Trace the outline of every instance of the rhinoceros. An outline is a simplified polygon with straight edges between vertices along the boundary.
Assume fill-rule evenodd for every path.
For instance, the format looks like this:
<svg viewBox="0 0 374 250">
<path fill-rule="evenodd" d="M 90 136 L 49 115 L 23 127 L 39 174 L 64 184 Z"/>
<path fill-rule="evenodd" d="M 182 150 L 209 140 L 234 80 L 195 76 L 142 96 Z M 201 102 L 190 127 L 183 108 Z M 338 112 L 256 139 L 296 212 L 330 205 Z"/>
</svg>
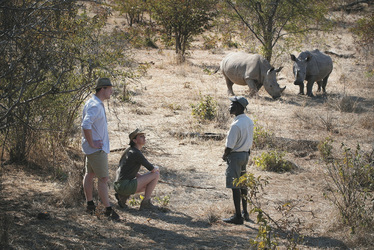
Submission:
<svg viewBox="0 0 374 250">
<path fill-rule="evenodd" d="M 225 78 L 228 89 L 228 95 L 234 95 L 232 87 L 234 83 L 240 85 L 248 85 L 250 90 L 251 94 L 255 94 L 263 85 L 265 89 L 274 99 L 279 98 L 286 87 L 282 88 L 278 85 L 276 78 L 276 73 L 280 71 L 283 68 L 274 69 L 266 59 L 261 56 L 257 54 L 249 54 L 242 52 L 234 52 L 229 54 L 222 60 L 220 65 L 220 69 L 223 74 Z"/>
<path fill-rule="evenodd" d="M 322 87 L 323 93 L 326 93 L 326 87 L 327 81 L 333 69 L 333 63 L 331 58 L 323 53 L 317 49 L 312 51 L 307 51 L 301 52 L 297 58 L 291 53 L 291 60 L 294 61 L 293 67 L 293 71 L 295 78 L 294 84 L 299 86 L 299 94 L 304 95 L 304 80 L 308 81 L 307 82 L 307 96 L 313 97 L 312 89 L 315 81 L 318 85 L 318 92 L 320 92 Z"/>
</svg>

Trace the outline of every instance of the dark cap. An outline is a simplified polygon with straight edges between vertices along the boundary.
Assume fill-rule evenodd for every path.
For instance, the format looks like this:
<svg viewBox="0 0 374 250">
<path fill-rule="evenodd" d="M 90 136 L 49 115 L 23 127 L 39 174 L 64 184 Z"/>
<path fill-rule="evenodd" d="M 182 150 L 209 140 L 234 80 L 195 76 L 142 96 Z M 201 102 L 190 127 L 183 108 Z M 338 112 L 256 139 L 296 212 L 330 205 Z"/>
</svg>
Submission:
<svg viewBox="0 0 374 250">
<path fill-rule="evenodd" d="M 131 142 L 138 134 L 145 134 L 143 131 L 137 128 L 136 130 L 129 134 L 129 138 Z"/>
<path fill-rule="evenodd" d="M 233 102 L 239 102 L 245 109 L 248 104 L 248 102 L 246 98 L 242 96 L 236 96 L 228 98 Z"/>
<path fill-rule="evenodd" d="M 114 86 L 111 83 L 110 79 L 108 78 L 99 78 L 98 80 L 97 78 L 95 89 L 101 89 L 99 88 Z"/>
</svg>

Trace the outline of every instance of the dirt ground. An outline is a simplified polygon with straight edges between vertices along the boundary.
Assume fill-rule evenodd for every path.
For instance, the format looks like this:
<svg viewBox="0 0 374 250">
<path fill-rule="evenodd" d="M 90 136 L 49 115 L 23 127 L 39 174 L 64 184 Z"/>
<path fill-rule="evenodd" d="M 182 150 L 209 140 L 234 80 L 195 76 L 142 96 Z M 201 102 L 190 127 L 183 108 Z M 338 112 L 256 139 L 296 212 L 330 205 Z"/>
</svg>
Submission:
<svg viewBox="0 0 374 250">
<path fill-rule="evenodd" d="M 36 167 L 7 165 L 2 171 L 0 208 L 1 214 L 1 243 L 11 249 L 112 249 L 247 249 L 251 247 L 249 240 L 256 238 L 258 232 L 255 213 L 251 215 L 251 221 L 241 225 L 227 225 L 220 220 L 233 214 L 231 191 L 225 188 L 225 164 L 221 158 L 224 148 L 224 137 L 233 118 L 228 115 L 229 102 L 225 82 L 221 73 L 212 74 L 224 56 L 230 52 L 244 49 L 227 49 L 203 50 L 196 45 L 187 57 L 187 63 L 180 65 L 174 64 L 174 51 L 163 49 L 135 50 L 135 57 L 139 63 L 148 63 L 150 67 L 144 77 L 127 85 L 132 94 L 130 102 L 121 102 L 116 99 L 122 92 L 122 88 L 118 87 L 112 99 L 106 103 L 112 152 L 109 156 L 110 175 L 112 182 L 123 149 L 127 147 L 129 133 L 138 127 L 146 130 L 147 142 L 144 152 L 148 160 L 161 168 L 161 180 L 154 193 L 154 203 L 163 206 L 157 199 L 170 199 L 160 211 L 138 211 L 137 195 L 127 209 L 120 209 L 115 201 L 113 188 L 110 189 L 111 202 L 122 218 L 121 222 L 106 221 L 101 215 L 91 216 L 84 213 L 84 197 L 80 206 L 65 206 L 59 197 L 71 188 L 70 184 L 53 181 L 50 175 Z M 281 218 L 276 208 L 288 202 L 299 204 L 293 215 L 300 223 L 300 231 L 304 236 L 304 241 L 297 246 L 301 249 L 346 249 L 350 248 L 369 249 L 374 245 L 374 234 L 351 235 L 349 229 L 341 225 L 336 209 L 323 195 L 327 183 L 325 166 L 315 145 L 327 137 L 333 138 L 336 146 L 343 142 L 353 147 L 358 143 L 366 150 L 371 150 L 374 142 L 373 120 L 374 116 L 374 79 L 365 77 L 366 59 L 358 52 L 353 38 L 345 27 L 338 27 L 328 34 L 317 34 L 316 38 L 305 41 L 305 49 L 315 49 L 333 52 L 339 55 L 355 55 L 349 58 L 331 55 L 334 63 L 334 69 L 327 85 L 327 95 L 318 94 L 314 85 L 315 98 L 298 95 L 298 87 L 293 85 L 292 64 L 289 55 L 283 55 L 276 63 L 275 67 L 284 66 L 278 77 L 280 86 L 287 87 L 282 97 L 274 101 L 262 88 L 257 97 L 249 98 L 247 87 L 234 85 L 234 94 L 247 96 L 249 101 L 247 115 L 275 136 L 278 149 L 286 151 L 286 158 L 298 166 L 297 170 L 281 174 L 261 171 L 253 163 L 253 158 L 270 149 L 253 149 L 248 171 L 258 176 L 269 177 L 269 182 L 261 196 L 261 202 L 264 209 L 275 218 Z M 204 95 L 211 95 L 218 103 L 220 119 L 210 122 L 200 122 L 191 115 L 191 104 L 197 104 Z M 342 112 L 340 104 L 344 95 L 354 102 L 355 112 Z M 73 160 L 78 174 L 82 172 L 83 160 L 80 152 Z M 282 250 L 287 247 L 287 241 L 281 234 L 277 239 Z M 79 135 L 71 145 L 75 152 L 79 152 Z M 202 137 L 206 132 L 221 136 L 219 139 Z M 124 83 L 114 82 L 117 87 Z"/>
</svg>

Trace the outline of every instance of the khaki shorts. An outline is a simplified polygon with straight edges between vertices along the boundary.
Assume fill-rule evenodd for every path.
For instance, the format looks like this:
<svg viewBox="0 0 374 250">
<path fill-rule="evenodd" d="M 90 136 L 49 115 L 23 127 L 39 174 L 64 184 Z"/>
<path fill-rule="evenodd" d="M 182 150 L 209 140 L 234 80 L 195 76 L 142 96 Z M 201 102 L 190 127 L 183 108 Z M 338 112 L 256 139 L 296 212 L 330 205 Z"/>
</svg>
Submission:
<svg viewBox="0 0 374 250">
<path fill-rule="evenodd" d="M 137 189 L 137 180 L 135 179 L 131 179 L 133 180 L 120 180 L 114 183 L 114 189 L 116 192 L 117 193 L 121 195 L 128 195 L 135 194 L 135 193 Z"/>
<path fill-rule="evenodd" d="M 226 180 L 226 187 L 228 188 L 235 189 L 242 188 L 233 184 L 233 183 L 235 179 L 239 179 L 242 175 L 246 173 L 246 166 L 248 162 L 249 158 L 249 156 L 248 152 L 233 152 L 228 155 L 227 159 Z"/>
<path fill-rule="evenodd" d="M 94 173 L 98 178 L 109 177 L 108 164 L 108 154 L 103 151 L 104 150 L 100 150 L 96 152 L 88 155 L 86 155 L 86 173 Z"/>
</svg>

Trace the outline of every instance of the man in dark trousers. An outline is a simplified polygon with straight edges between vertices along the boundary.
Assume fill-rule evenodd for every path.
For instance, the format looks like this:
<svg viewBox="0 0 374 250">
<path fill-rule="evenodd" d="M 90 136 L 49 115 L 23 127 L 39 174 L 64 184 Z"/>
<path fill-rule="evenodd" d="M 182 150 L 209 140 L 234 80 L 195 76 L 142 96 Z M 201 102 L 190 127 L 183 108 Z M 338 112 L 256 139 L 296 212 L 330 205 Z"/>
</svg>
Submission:
<svg viewBox="0 0 374 250">
<path fill-rule="evenodd" d="M 239 178 L 246 173 L 246 166 L 248 162 L 250 153 L 250 148 L 252 147 L 253 137 L 254 123 L 244 112 L 248 103 L 247 99 L 241 96 L 230 98 L 231 105 L 229 110 L 231 114 L 235 115 L 235 118 L 229 129 L 226 140 L 224 153 L 222 157 L 227 163 L 226 176 L 226 187 L 232 189 L 235 209 L 235 215 L 229 218 L 222 220 L 227 223 L 238 224 L 243 224 L 244 220 L 249 221 L 249 215 L 247 209 L 247 202 L 245 198 L 247 194 L 247 189 L 239 187 L 234 184 L 234 180 Z M 240 201 L 242 200 L 243 212 L 241 213 Z"/>
</svg>

